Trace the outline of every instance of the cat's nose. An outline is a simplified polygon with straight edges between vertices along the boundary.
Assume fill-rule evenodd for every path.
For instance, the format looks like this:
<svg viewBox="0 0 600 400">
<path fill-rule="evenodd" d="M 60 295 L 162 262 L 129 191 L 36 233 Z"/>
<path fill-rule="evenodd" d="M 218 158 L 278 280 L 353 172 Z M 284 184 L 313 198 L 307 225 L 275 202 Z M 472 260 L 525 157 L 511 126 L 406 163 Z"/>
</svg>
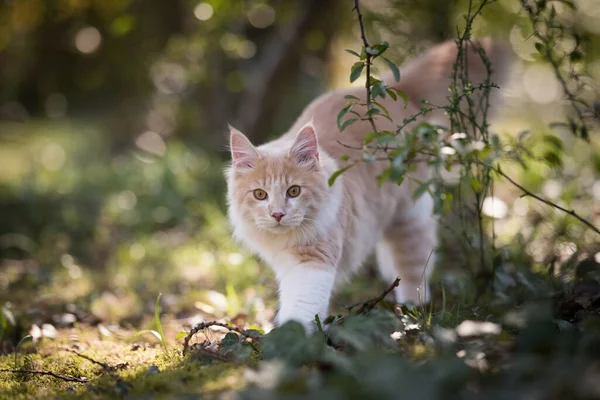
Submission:
<svg viewBox="0 0 600 400">
<path fill-rule="evenodd" d="M 271 214 L 274 219 L 276 219 L 277 222 L 281 222 L 279 221 L 287 214 L 280 212 L 275 212 Z"/>
</svg>

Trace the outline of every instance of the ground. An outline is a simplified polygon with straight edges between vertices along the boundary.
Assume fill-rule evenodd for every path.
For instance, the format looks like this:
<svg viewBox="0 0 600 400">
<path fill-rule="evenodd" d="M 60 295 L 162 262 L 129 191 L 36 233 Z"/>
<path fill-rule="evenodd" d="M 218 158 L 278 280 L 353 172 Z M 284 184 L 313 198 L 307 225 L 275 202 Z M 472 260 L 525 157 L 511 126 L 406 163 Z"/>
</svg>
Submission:
<svg viewBox="0 0 600 400">
<path fill-rule="evenodd" d="M 298 398 L 532 398 L 537 399 L 600 398 L 600 266 L 590 250 L 593 240 L 579 247 L 589 253 L 560 253 L 548 263 L 533 260 L 515 238 L 498 245 L 494 259 L 484 268 L 466 269 L 456 254 L 442 248 L 433 282 L 433 304 L 397 307 L 386 298 L 379 299 L 391 283 L 379 281 L 370 266 L 333 297 L 332 319 L 320 321 L 323 329 L 308 337 L 297 323 L 272 328 L 276 305 L 276 286 L 270 269 L 232 241 L 224 213 L 222 163 L 199 149 L 173 140 L 164 155 L 110 149 L 102 140 L 101 129 L 87 122 L 29 124 L 25 133 L 14 126 L 2 127 L 7 142 L 0 150 L 0 159 L 9 161 L 0 172 L 2 214 L 0 284 L 0 398 L 240 398 L 245 399 Z M 189 336 L 190 329 L 200 323 L 209 326 Z M 191 344 L 183 355 L 185 340 Z"/>
</svg>

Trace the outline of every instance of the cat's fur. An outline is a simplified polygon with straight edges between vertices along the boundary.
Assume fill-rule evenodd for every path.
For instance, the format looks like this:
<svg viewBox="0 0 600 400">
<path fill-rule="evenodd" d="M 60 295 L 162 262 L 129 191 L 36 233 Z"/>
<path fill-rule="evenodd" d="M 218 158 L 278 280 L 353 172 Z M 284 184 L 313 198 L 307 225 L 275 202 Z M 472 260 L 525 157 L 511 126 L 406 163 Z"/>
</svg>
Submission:
<svg viewBox="0 0 600 400">
<path fill-rule="evenodd" d="M 234 230 L 234 237 L 267 262 L 274 269 L 279 285 L 280 305 L 277 320 L 279 324 L 293 319 L 310 329 L 317 313 L 323 319 L 327 314 L 330 296 L 335 286 L 359 268 L 367 256 L 375 250 L 382 279 L 390 282 L 398 275 L 402 280 L 394 291 L 397 302 L 427 302 L 429 298 L 427 283 L 434 257 L 427 261 L 436 246 L 436 219 L 432 212 L 432 199 L 426 195 L 414 202 L 409 184 L 384 183 L 380 189 L 375 178 L 387 165 L 383 162 L 361 164 L 345 172 L 329 188 L 327 180 L 340 166 L 340 156 L 345 153 L 358 160 L 362 152 L 351 147 L 361 148 L 364 135 L 372 130 L 367 121 L 358 121 L 341 133 L 336 124 L 336 116 L 346 103 L 345 94 L 365 99 L 365 88 L 347 88 L 324 94 L 310 104 L 287 133 L 276 140 L 256 147 L 240 132 L 230 126 L 232 165 L 227 169 L 229 218 Z M 386 82 L 405 91 L 410 101 L 407 108 L 387 97 L 381 101 L 389 111 L 394 123 L 380 117 L 376 121 L 378 130 L 395 131 L 397 123 L 420 110 L 419 99 L 429 99 L 435 104 L 444 104 L 448 92 L 449 78 L 457 50 L 453 42 L 447 42 L 436 47 L 402 68 L 402 82 L 396 83 L 387 76 Z M 503 71 L 509 52 L 505 45 L 485 39 L 482 43 L 495 70 Z M 469 50 L 469 78 L 475 85 L 483 81 L 486 75 L 481 58 Z M 420 165 L 412 177 L 426 180 L 430 172 Z M 293 185 L 299 185 L 302 191 L 295 199 L 285 193 Z M 252 192 L 260 188 L 269 194 L 265 200 L 257 200 Z M 430 114 L 428 119 L 447 124 L 442 113 Z M 280 222 L 271 216 L 276 213 L 285 213 Z M 496 83 L 500 78 L 496 73 L 492 78 Z"/>
</svg>

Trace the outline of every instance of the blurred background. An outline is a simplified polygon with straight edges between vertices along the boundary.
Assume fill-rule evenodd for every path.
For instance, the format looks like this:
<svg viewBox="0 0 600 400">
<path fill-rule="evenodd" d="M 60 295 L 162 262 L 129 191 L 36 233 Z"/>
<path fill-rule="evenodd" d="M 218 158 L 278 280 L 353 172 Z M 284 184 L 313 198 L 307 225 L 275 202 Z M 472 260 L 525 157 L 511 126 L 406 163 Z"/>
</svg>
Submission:
<svg viewBox="0 0 600 400">
<path fill-rule="evenodd" d="M 361 43 L 352 1 L 294 0 L 169 0 L 0 0 L 0 305 L 25 319 L 23 330 L 46 321 L 60 326 L 81 322 L 140 326 L 151 315 L 157 295 L 162 292 L 163 307 L 177 319 L 236 317 L 267 327 L 274 313 L 275 285 L 271 271 L 232 242 L 225 217 L 223 166 L 227 163 L 227 122 L 245 132 L 257 144 L 284 133 L 308 102 L 326 90 L 349 85 L 348 73 L 354 60 L 344 49 L 360 50 Z M 504 169 L 524 185 L 600 224 L 600 157 L 597 130 L 590 133 L 590 143 L 577 138 L 567 130 L 550 129 L 547 124 L 564 119 L 568 109 L 551 67 L 531 55 L 536 52 L 526 17 L 517 0 L 504 0 L 487 6 L 473 29 L 476 36 L 492 35 L 511 42 L 518 62 L 492 129 L 508 139 L 529 131 L 524 140 L 531 151 L 543 155 L 554 152 L 561 160 Z M 598 238 L 575 221 L 499 182 L 486 209 L 487 223 L 494 221 L 495 246 L 510 249 L 527 271 L 545 270 L 551 265 L 588 260 L 597 267 Z M 363 0 L 369 41 L 388 40 L 391 59 L 399 63 L 443 40 L 454 38 L 470 2 L 447 0 Z M 600 68 L 600 3 L 594 0 L 577 0 L 578 12 L 558 3 L 556 12 L 588 40 L 579 67 L 589 74 L 588 99 L 595 99 Z M 445 277 L 449 292 L 469 286 L 468 273 Z M 452 244 L 442 249 L 441 261 L 464 266 Z M 341 295 L 340 304 L 357 288 L 378 291 L 359 277 Z M 549 134 L 558 140 L 544 140 Z"/>
</svg>

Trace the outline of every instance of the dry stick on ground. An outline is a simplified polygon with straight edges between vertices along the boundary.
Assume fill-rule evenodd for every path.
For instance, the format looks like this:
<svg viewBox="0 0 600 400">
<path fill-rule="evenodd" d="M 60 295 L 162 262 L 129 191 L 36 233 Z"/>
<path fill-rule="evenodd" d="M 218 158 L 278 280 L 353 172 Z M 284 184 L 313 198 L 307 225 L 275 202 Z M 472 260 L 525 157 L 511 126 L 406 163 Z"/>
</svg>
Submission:
<svg viewBox="0 0 600 400">
<path fill-rule="evenodd" d="M 29 374 L 50 376 L 55 378 L 69 382 L 85 383 L 89 382 L 89 379 L 85 377 L 81 378 L 74 377 L 69 375 L 63 375 L 48 371 L 24 370 L 18 369 L 0 369 L 0 372 L 20 374 Z"/>
<path fill-rule="evenodd" d="M 64 349 L 69 352 L 70 352 L 95 364 L 100 366 L 114 379 L 119 383 L 126 384 L 126 383 L 118 374 L 114 373 L 117 368 L 108 364 L 94 359 L 84 354 L 78 352 L 72 349 Z"/>
<path fill-rule="evenodd" d="M 260 340 L 260 336 L 258 336 L 243 329 L 220 322 L 214 321 L 209 321 L 196 324 L 195 326 L 190 329 L 190 331 L 184 339 L 183 348 L 182 352 L 184 356 L 188 351 L 189 349 L 189 342 L 194 335 L 200 331 L 213 326 L 217 326 L 222 327 L 234 332 L 238 333 L 244 337 L 249 338 L 255 340 Z"/>
</svg>

